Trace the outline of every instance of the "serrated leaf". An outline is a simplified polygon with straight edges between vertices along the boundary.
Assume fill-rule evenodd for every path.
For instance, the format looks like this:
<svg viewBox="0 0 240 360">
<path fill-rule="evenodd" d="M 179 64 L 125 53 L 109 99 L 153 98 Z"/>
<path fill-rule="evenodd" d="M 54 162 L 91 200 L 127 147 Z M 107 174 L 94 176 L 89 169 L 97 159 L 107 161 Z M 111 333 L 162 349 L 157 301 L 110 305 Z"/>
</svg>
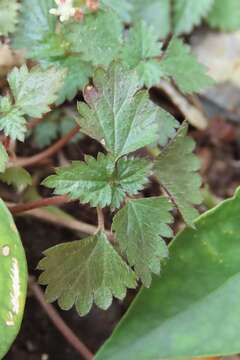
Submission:
<svg viewBox="0 0 240 360">
<path fill-rule="evenodd" d="M 240 326 L 238 319 L 240 290 L 240 269 L 239 265 L 240 251 L 239 243 L 240 221 L 240 188 L 234 197 L 225 201 L 220 205 L 199 217 L 195 223 L 196 229 L 187 228 L 178 235 L 170 247 L 170 256 L 164 267 L 160 278 L 155 278 L 150 289 L 143 289 L 139 294 L 112 336 L 95 357 L 95 360 L 116 360 L 135 359 L 139 360 L 154 359 L 181 359 L 225 357 L 229 355 L 238 354 L 240 350 L 239 336 Z"/>
<path fill-rule="evenodd" d="M 199 1 L 193 0 L 173 0 L 173 12 L 174 32 L 178 35 L 184 33 L 189 33 L 192 31 L 193 27 L 199 25 L 203 17 L 205 17 L 211 8 L 213 4 L 214 0 L 203 0 Z"/>
<path fill-rule="evenodd" d="M 97 235 L 78 241 L 62 244 L 49 249 L 45 253 L 45 258 L 39 263 L 38 269 L 45 271 L 40 277 L 39 282 L 44 285 L 48 285 L 45 296 L 48 302 L 52 302 L 58 299 L 59 306 L 65 310 L 69 310 L 75 303 L 77 311 L 81 315 L 86 315 L 91 309 L 93 302 L 102 309 L 106 309 L 111 305 L 113 295 L 119 299 L 123 299 L 126 294 L 126 288 L 136 288 L 136 278 L 134 273 L 127 265 L 117 253 L 109 242 L 104 233 L 98 233 Z"/>
<path fill-rule="evenodd" d="M 137 74 L 133 71 L 126 70 L 124 66 L 118 63 L 113 63 L 106 73 L 102 68 L 97 70 L 93 79 L 94 87 L 86 87 L 84 95 L 87 104 L 82 102 L 78 103 L 78 110 L 81 116 L 78 120 L 82 132 L 101 142 L 112 155 L 116 158 L 134 151 L 157 140 L 157 134 L 158 126 L 156 120 L 158 113 L 158 107 L 153 104 L 149 99 L 148 91 L 138 91 L 141 87 Z"/>
<path fill-rule="evenodd" d="M 20 329 L 24 311 L 27 288 L 27 267 L 25 255 L 21 240 L 12 216 L 3 201 L 0 199 L 0 280 L 0 350 L 0 359 L 3 359 L 16 337 Z"/>
<path fill-rule="evenodd" d="M 112 228 L 116 233 L 116 238 L 120 246 L 121 251 L 126 254 L 129 263 L 132 268 L 133 265 L 135 271 L 147 288 L 151 285 L 151 272 L 158 274 L 160 273 L 160 260 L 164 258 L 168 255 L 168 249 L 162 237 L 172 237 L 173 234 L 171 229 L 168 225 L 173 219 L 169 212 L 173 208 L 170 202 L 167 198 L 161 197 L 154 197 L 145 199 L 129 200 L 127 204 L 114 216 Z"/>
<path fill-rule="evenodd" d="M 131 4 L 133 5 L 131 14 L 133 19 L 134 23 L 143 20 L 150 26 L 153 26 L 157 37 L 163 39 L 167 36 L 171 29 L 171 23 L 170 12 L 171 14 L 170 0 L 130 0 Z"/>
<path fill-rule="evenodd" d="M 1 142 L 0 143 L 0 173 L 4 172 L 6 168 L 8 161 L 8 155 L 5 148 Z"/>
<path fill-rule="evenodd" d="M 20 7 L 20 4 L 16 1 L 18 0 L 10 0 L 12 1 L 6 0 L 0 0 L 0 35 L 6 36 L 10 33 L 14 32 L 17 21 L 17 14 Z"/>
<path fill-rule="evenodd" d="M 66 194 L 75 199 L 80 199 L 81 203 L 89 203 L 94 207 L 98 206 L 103 207 L 110 205 L 113 208 L 118 208 L 126 195 L 126 193 L 133 195 L 142 190 L 147 181 L 147 177 L 151 174 L 151 164 L 147 161 L 143 159 L 129 159 L 121 158 L 116 164 L 111 156 L 107 156 L 99 152 L 97 159 L 90 156 L 85 156 L 85 162 L 76 161 L 70 166 L 56 169 L 56 175 L 53 175 L 44 180 L 43 185 L 55 189 L 54 192 L 60 195 Z"/>
<path fill-rule="evenodd" d="M 131 69 L 136 69 L 136 70 L 143 85 L 150 87 L 159 82 L 160 78 L 163 74 L 161 67 L 160 62 L 153 58 L 159 57 L 161 53 L 162 43 L 160 43 L 153 27 L 149 26 L 143 21 L 141 21 L 134 26 L 129 32 L 129 35 L 123 48 L 121 54 L 121 58 L 124 63 Z"/>
<path fill-rule="evenodd" d="M 19 25 L 16 32 L 13 42 L 13 46 L 17 48 L 25 48 L 29 50 L 36 49 L 39 43 L 49 33 L 53 33 L 55 30 L 57 18 L 49 14 L 49 10 L 54 7 L 55 1 L 53 0 L 23 0 L 22 2 L 20 19 L 19 20 Z"/>
<path fill-rule="evenodd" d="M 18 191 L 23 191 L 27 186 L 32 184 L 32 178 L 28 171 L 23 168 L 19 167 L 8 167 L 3 174 L 0 174 L 0 181 L 1 181 L 9 185 L 13 185 Z"/>
<path fill-rule="evenodd" d="M 159 108 L 159 118 L 158 122 L 159 130 L 158 144 L 161 146 L 165 146 L 168 142 L 170 138 L 171 140 L 176 134 L 176 130 L 178 129 L 179 125 L 178 121 L 169 113 L 163 109 Z"/>
<path fill-rule="evenodd" d="M 194 142 L 191 138 L 187 137 L 188 126 L 185 122 L 180 128 L 174 138 L 161 153 L 155 163 L 154 170 L 157 177 L 160 183 L 171 197 L 188 225 L 193 226 L 193 222 L 198 214 L 197 210 L 191 205 L 196 204 L 200 204 L 202 199 L 200 189 L 201 181 L 200 176 L 195 172 L 200 168 L 200 163 L 197 157 L 192 153 L 195 146 Z"/>
<path fill-rule="evenodd" d="M 83 22 L 74 22 L 65 26 L 63 30 L 65 39 L 71 43 L 71 51 L 74 52 L 80 53 L 81 59 L 85 61 L 89 61 L 94 65 L 109 65 L 116 56 L 119 51 L 122 39 L 123 27 L 122 23 L 118 16 L 114 12 L 108 11 L 99 11 L 96 13 L 90 14 L 86 16 Z"/>
<path fill-rule="evenodd" d="M 58 92 L 62 87 L 65 75 L 65 70 L 59 70 L 52 67 L 43 71 L 40 67 L 34 67 L 29 71 L 27 67 L 24 64 L 20 69 L 16 68 L 8 75 L 8 81 L 15 100 L 15 107 L 21 110 L 23 113 L 33 117 L 41 117 L 45 113 L 50 111 L 49 105 L 55 102 L 58 96 Z"/>
<path fill-rule="evenodd" d="M 100 0 L 100 4 L 112 9 L 114 11 L 121 17 L 121 19 L 127 22 L 131 21 L 130 20 L 130 12 L 132 8 L 132 6 L 129 0 L 120 0 L 122 1 L 116 0 Z"/>
<path fill-rule="evenodd" d="M 197 92 L 209 86 L 213 85 L 213 80 L 207 75 L 207 71 L 204 65 L 200 64 L 195 56 L 191 54 L 190 49 L 188 45 L 184 44 L 182 40 L 175 38 L 170 42 L 163 59 L 161 63 L 163 71 L 165 72 L 166 76 L 173 78 L 180 90 L 185 93 L 190 93 Z"/>
<path fill-rule="evenodd" d="M 4 101 L 3 97 L 1 100 L 0 98 L 0 129 L 2 132 L 3 130 L 5 135 L 11 137 L 11 139 L 15 140 L 24 141 L 25 135 L 27 131 L 25 118 L 22 116 L 24 115 L 22 111 L 16 108 L 13 108 L 6 112 L 5 112 L 3 107 L 1 105 L 2 101 Z"/>
<path fill-rule="evenodd" d="M 239 30 L 240 26 L 240 4 L 238 0 L 215 0 L 212 8 L 207 18 L 207 21 L 210 26 L 214 28 L 218 28 L 224 31 L 232 31 Z"/>
</svg>

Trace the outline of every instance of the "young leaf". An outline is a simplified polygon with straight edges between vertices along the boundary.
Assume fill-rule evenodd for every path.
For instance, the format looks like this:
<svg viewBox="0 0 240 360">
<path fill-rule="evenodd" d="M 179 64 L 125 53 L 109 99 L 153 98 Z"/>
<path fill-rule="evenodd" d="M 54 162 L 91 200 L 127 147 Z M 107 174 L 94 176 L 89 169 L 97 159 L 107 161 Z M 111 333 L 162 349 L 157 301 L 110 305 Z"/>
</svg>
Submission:
<svg viewBox="0 0 240 360">
<path fill-rule="evenodd" d="M 173 209 L 169 200 L 163 197 L 156 197 L 154 198 L 150 198 L 133 200 L 129 200 L 125 206 L 114 216 L 112 228 L 116 233 L 116 238 L 120 246 L 121 251 L 126 253 L 130 266 L 134 266 L 134 270 L 141 279 L 143 283 L 146 287 L 149 287 L 151 283 L 151 272 L 158 274 L 160 273 L 160 260 L 168 255 L 168 249 L 162 237 L 171 237 L 173 234 L 171 228 L 167 225 L 172 222 L 172 217 L 168 212 Z"/>
<path fill-rule="evenodd" d="M 203 17 L 205 17 L 211 8 L 214 0 L 203 0 L 199 1 L 193 0 L 174 0 L 173 2 L 174 26 L 175 34 L 190 33 L 194 26 L 199 25 Z"/>
<path fill-rule="evenodd" d="M 15 26 L 17 22 L 17 13 L 20 7 L 20 4 L 16 1 L 18 0 L 10 0 L 12 1 L 6 0 L 0 0 L 0 36 L 6 36 L 10 33 L 11 33 L 15 30 Z"/>
<path fill-rule="evenodd" d="M 7 96 L 5 97 L 0 97 L 0 131 L 4 131 L 4 134 L 14 140 L 24 141 L 25 134 L 27 130 L 26 125 L 26 121 L 24 117 L 23 116 L 23 111 L 17 108 L 14 108 L 9 97 Z"/>
<path fill-rule="evenodd" d="M 50 176 L 44 180 L 43 185 L 55 189 L 54 192 L 61 195 L 65 194 L 75 199 L 80 199 L 81 203 L 90 203 L 92 207 L 100 206 L 102 208 L 109 205 L 113 208 L 118 208 L 123 200 L 126 194 L 133 195 L 142 190 L 147 181 L 147 177 L 151 174 L 151 166 L 148 161 L 141 159 L 129 159 L 121 158 L 116 164 L 111 156 L 107 156 L 99 152 L 97 159 L 90 156 L 85 156 L 85 162 L 81 162 L 77 161 L 73 162 L 71 166 L 59 168 L 55 171 L 58 174 Z"/>
<path fill-rule="evenodd" d="M 38 67 L 33 68 L 30 72 L 24 64 L 20 69 L 14 68 L 7 78 L 15 100 L 15 107 L 21 110 L 23 113 L 33 117 L 41 117 L 45 112 L 46 114 L 50 109 L 49 105 L 53 103 L 57 98 L 58 91 L 61 89 L 66 72 L 63 70 L 58 70 L 52 67 L 46 70 L 42 70 Z"/>
<path fill-rule="evenodd" d="M 132 6 L 129 0 L 120 0 L 122 1 L 116 0 L 100 0 L 100 4 L 101 4 L 109 8 L 110 8 L 118 14 L 121 18 L 123 20 L 126 22 L 129 22 L 130 20 L 130 12 L 132 8 Z"/>
<path fill-rule="evenodd" d="M 141 21 L 134 26 L 129 32 L 129 36 L 124 47 L 122 48 L 121 58 L 126 65 L 131 69 L 136 69 L 136 70 L 143 85 L 150 87 L 159 82 L 160 78 L 163 74 L 159 60 L 154 59 L 155 57 L 160 56 L 161 52 L 162 43 L 160 43 L 153 27 L 149 26 L 143 21 Z"/>
<path fill-rule="evenodd" d="M 2 174 L 0 174 L 0 181 L 1 181 L 9 185 L 13 185 L 18 191 L 23 191 L 27 186 L 32 184 L 32 180 L 31 176 L 24 168 L 18 167 L 10 167 L 6 169 L 6 171 Z"/>
<path fill-rule="evenodd" d="M 239 30 L 240 26 L 240 4 L 238 0 L 215 0 L 212 8 L 207 18 L 207 20 L 210 26 L 214 28 L 218 28 L 224 31 L 232 31 Z"/>
<path fill-rule="evenodd" d="M 201 181 L 200 177 L 196 172 L 200 166 L 198 158 L 192 153 L 194 146 L 194 141 L 190 138 L 186 136 L 188 128 L 186 123 L 182 125 L 174 139 L 170 142 L 168 146 L 164 149 L 155 163 L 155 173 L 161 184 L 171 197 L 175 203 L 187 224 L 193 227 L 193 220 L 197 217 L 198 213 L 196 209 L 193 208 L 192 204 L 200 204 L 202 199 L 200 189 Z"/>
<path fill-rule="evenodd" d="M 123 299 L 126 294 L 126 288 L 136 288 L 136 277 L 133 271 L 127 265 L 117 253 L 109 242 L 104 233 L 98 233 L 97 235 L 78 241 L 58 245 L 48 250 L 44 254 L 47 256 L 39 263 L 38 269 L 45 271 L 40 277 L 39 282 L 44 285 L 48 285 L 46 292 L 46 298 L 48 302 L 52 302 L 58 299 L 59 306 L 65 310 L 69 310 L 75 303 L 77 311 L 81 315 L 86 315 L 91 309 L 93 302 L 102 309 L 106 309 L 111 305 L 113 296 L 119 299 Z"/>
<path fill-rule="evenodd" d="M 85 61 L 90 61 L 94 65 L 109 65 L 116 56 L 119 51 L 122 39 L 123 27 L 122 23 L 119 18 L 114 12 L 108 11 L 99 11 L 96 13 L 87 15 L 83 22 L 76 22 L 66 25 L 63 30 L 65 39 L 71 44 L 71 51 L 74 52 L 80 53 L 81 59 Z"/>
<path fill-rule="evenodd" d="M 0 173 L 4 172 L 6 168 L 6 166 L 8 162 L 8 155 L 5 149 L 5 148 L 1 142 L 0 143 Z"/>
<path fill-rule="evenodd" d="M 206 70 L 205 66 L 199 63 L 193 54 L 190 53 L 189 47 L 185 44 L 180 39 L 174 38 L 170 43 L 168 48 L 161 63 L 162 68 L 165 73 L 167 77 L 172 77 L 182 92 L 187 93 L 191 93 L 199 91 L 213 84 L 213 80 L 206 74 Z"/>
<path fill-rule="evenodd" d="M 170 23 L 171 25 L 170 12 L 171 14 L 170 0 L 131 0 L 132 5 L 133 5 L 131 14 L 134 22 L 139 22 L 137 21 L 144 20 L 149 26 L 153 26 L 157 37 L 163 39 L 167 36 L 171 29 Z"/>
<path fill-rule="evenodd" d="M 114 157 L 118 158 L 156 141 L 158 126 L 156 120 L 158 113 L 158 107 L 153 104 L 149 99 L 148 92 L 144 91 L 137 92 L 141 87 L 137 74 L 133 71 L 129 71 L 122 65 L 118 63 L 113 63 L 106 73 L 102 68 L 97 70 L 94 77 L 94 87 L 87 87 L 84 94 L 87 104 L 82 102 L 78 103 L 78 110 L 81 116 L 78 121 L 82 132 L 101 142 Z"/>
</svg>

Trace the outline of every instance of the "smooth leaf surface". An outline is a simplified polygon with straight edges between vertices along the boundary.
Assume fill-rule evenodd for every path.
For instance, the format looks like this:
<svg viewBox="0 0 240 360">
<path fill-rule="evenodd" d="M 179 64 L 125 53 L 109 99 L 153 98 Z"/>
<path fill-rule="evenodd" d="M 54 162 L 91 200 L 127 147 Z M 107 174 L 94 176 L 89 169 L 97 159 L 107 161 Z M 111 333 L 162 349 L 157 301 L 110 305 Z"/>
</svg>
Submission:
<svg viewBox="0 0 240 360">
<path fill-rule="evenodd" d="M 0 200 L 0 295 L 0 360 L 4 357 L 19 331 L 22 319 L 25 304 L 27 284 L 27 268 L 25 255 L 19 235 L 12 217 L 2 200 Z"/>
<path fill-rule="evenodd" d="M 232 31 L 239 30 L 240 26 L 240 2 L 237 0 L 215 0 L 212 8 L 207 19 L 208 22 L 211 27 L 220 29 L 224 31 Z"/>
<path fill-rule="evenodd" d="M 23 191 L 27 186 L 32 184 L 32 178 L 28 171 L 23 168 L 19 167 L 8 167 L 3 174 L 0 174 L 0 181 L 1 181 L 9 185 L 13 185 L 18 191 Z"/>
<path fill-rule="evenodd" d="M 240 189 L 235 197 L 225 201 L 214 209 L 207 212 L 198 219 L 195 223 L 196 230 L 188 228 L 179 234 L 170 247 L 169 260 L 164 267 L 160 278 L 155 278 L 151 288 L 142 290 L 126 315 L 110 339 L 95 357 L 96 360 L 115 360 L 136 359 L 140 360 L 189 358 L 223 356 L 236 354 L 240 353 L 239 333 L 240 329 L 239 320 L 240 308 L 239 304 L 240 290 Z"/>
<path fill-rule="evenodd" d="M 169 225 L 173 219 L 169 212 L 172 210 L 172 204 L 167 198 L 161 197 L 152 197 L 152 198 L 129 200 L 125 206 L 116 214 L 113 220 L 112 230 L 116 232 L 116 239 L 120 246 L 121 251 L 126 255 L 130 266 L 134 266 L 134 270 L 146 287 L 150 287 L 152 278 L 151 277 L 151 272 L 158 274 L 160 273 L 160 260 L 168 256 L 168 249 L 162 237 L 172 237 L 173 233 Z"/>
<path fill-rule="evenodd" d="M 200 204 L 202 199 L 200 189 L 201 179 L 197 172 L 200 166 L 200 163 L 198 159 L 193 153 L 195 145 L 194 141 L 189 137 L 187 137 L 188 126 L 185 122 L 180 128 L 173 139 L 163 150 L 160 154 L 155 163 L 154 170 L 157 177 L 160 183 L 171 197 L 188 225 L 193 226 L 193 220 L 197 217 L 198 213 L 196 209 L 194 209 L 193 204 Z"/>
<path fill-rule="evenodd" d="M 102 143 L 109 152 L 116 158 L 134 151 L 157 140 L 157 135 L 158 127 L 157 120 L 159 108 L 151 102 L 147 91 L 140 91 L 141 85 L 136 72 L 127 70 L 124 66 L 118 63 L 112 63 L 107 72 L 102 69 L 97 70 L 94 77 L 94 87 L 87 87 L 84 94 L 87 104 L 82 102 L 78 103 L 78 110 L 80 114 L 80 118 L 78 122 L 81 128 L 81 131 Z"/>
<path fill-rule="evenodd" d="M 130 21 L 130 12 L 132 8 L 131 3 L 129 0 L 120 0 L 122 1 L 116 0 L 100 0 L 100 4 L 104 5 L 113 10 L 125 21 L 128 22 Z"/>
<path fill-rule="evenodd" d="M 126 287 L 132 288 L 136 288 L 136 278 L 134 273 L 127 265 L 117 253 L 109 242 L 104 233 L 98 233 L 97 235 L 78 241 L 62 244 L 49 249 L 45 253 L 45 258 L 39 263 L 38 268 L 44 271 L 39 280 L 41 284 L 48 285 L 46 292 L 46 297 L 47 301 L 52 302 L 58 299 L 58 303 L 62 309 L 68 310 L 75 304 L 80 315 L 84 315 L 88 313 L 94 301 L 100 308 L 106 309 L 111 305 L 113 296 L 122 299 L 126 296 Z"/>
</svg>

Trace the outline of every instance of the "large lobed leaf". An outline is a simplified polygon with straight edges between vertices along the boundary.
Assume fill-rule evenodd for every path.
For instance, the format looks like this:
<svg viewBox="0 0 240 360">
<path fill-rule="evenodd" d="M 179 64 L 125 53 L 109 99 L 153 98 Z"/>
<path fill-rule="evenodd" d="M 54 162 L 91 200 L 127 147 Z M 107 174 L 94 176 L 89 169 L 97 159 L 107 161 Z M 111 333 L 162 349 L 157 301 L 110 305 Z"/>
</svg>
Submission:
<svg viewBox="0 0 240 360">
<path fill-rule="evenodd" d="M 101 232 L 94 236 L 78 241 L 62 244 L 49 249 L 45 253 L 45 258 L 39 263 L 38 268 L 44 271 L 39 280 L 41 284 L 48 285 L 46 292 L 46 297 L 47 301 L 52 302 L 58 299 L 58 303 L 62 309 L 68 310 L 75 304 L 76 308 L 80 315 L 88 314 L 94 301 L 101 309 L 106 309 L 111 305 L 113 296 L 119 299 L 123 299 L 126 294 L 126 288 L 136 288 L 136 277 L 133 271 L 127 265 L 117 253 L 109 242 L 105 234 Z"/>
<path fill-rule="evenodd" d="M 194 209 L 193 204 L 200 204 L 202 199 L 200 190 L 201 180 L 200 176 L 195 172 L 200 168 L 200 163 L 197 157 L 192 153 L 195 146 L 194 142 L 191 138 L 187 137 L 187 131 L 188 127 L 185 122 L 178 131 L 175 137 L 163 150 L 155 162 L 154 171 L 160 183 L 173 200 L 188 225 L 192 226 L 195 218 L 197 217 L 198 213 L 196 209 Z"/>
<path fill-rule="evenodd" d="M 218 357 L 240 353 L 239 333 L 240 329 L 239 318 L 240 307 L 239 303 L 240 291 L 240 267 L 239 263 L 240 253 L 240 188 L 235 196 L 202 215 L 195 223 L 195 229 L 188 228 L 179 234 L 171 245 L 169 260 L 163 268 L 161 278 L 155 278 L 151 288 L 142 290 L 126 315 L 110 339 L 103 347 L 97 355 L 95 360 L 115 360 L 136 359 L 140 360 L 163 359 L 174 359 Z"/>
<path fill-rule="evenodd" d="M 168 224 L 172 222 L 173 219 L 169 212 L 172 208 L 172 204 L 167 198 L 161 197 L 154 197 L 143 199 L 129 200 L 125 206 L 116 214 L 113 220 L 112 230 L 116 232 L 116 239 L 120 246 L 121 251 L 126 254 L 129 264 L 134 267 L 136 273 L 147 288 L 151 285 L 151 272 L 158 274 L 160 273 L 160 260 L 168 256 L 168 249 L 162 237 L 172 237 L 172 231 Z"/>
<path fill-rule="evenodd" d="M 118 208 L 124 199 L 126 194 L 131 195 L 137 194 L 138 191 L 142 190 L 147 181 L 148 176 L 151 174 L 151 163 L 143 159 L 130 159 L 120 158 L 116 164 L 112 157 L 99 153 L 97 159 L 90 156 L 85 156 L 85 162 L 74 161 L 71 166 L 56 169 L 57 174 L 49 177 L 42 183 L 46 186 L 55 189 L 54 192 L 61 195 L 66 194 L 75 199 L 79 199 L 83 203 L 89 203 L 94 207 L 98 206 L 102 208 L 109 205 L 113 208 Z"/>
</svg>

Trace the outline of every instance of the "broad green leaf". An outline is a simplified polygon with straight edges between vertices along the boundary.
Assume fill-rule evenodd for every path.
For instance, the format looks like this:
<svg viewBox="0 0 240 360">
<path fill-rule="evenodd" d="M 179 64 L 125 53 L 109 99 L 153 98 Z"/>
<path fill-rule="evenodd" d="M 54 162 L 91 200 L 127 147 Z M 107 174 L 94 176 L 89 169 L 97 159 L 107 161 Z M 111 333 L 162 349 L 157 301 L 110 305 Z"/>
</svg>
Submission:
<svg viewBox="0 0 240 360">
<path fill-rule="evenodd" d="M 130 20 L 130 12 L 132 8 L 131 3 L 130 4 L 129 0 L 120 0 L 122 1 L 116 0 L 100 0 L 100 4 L 101 4 L 109 8 L 110 8 L 118 14 L 124 21 L 129 22 Z"/>
<path fill-rule="evenodd" d="M 87 104 L 82 102 L 78 103 L 78 110 L 80 114 L 79 123 L 82 132 L 101 142 L 112 155 L 117 158 L 134 151 L 157 140 L 157 135 L 158 125 L 156 120 L 158 116 L 158 107 L 151 102 L 147 91 L 140 91 L 141 85 L 137 75 L 134 71 L 129 71 L 122 65 L 118 63 L 113 63 L 106 73 L 102 68 L 97 70 L 93 79 L 94 87 L 86 87 L 84 95 Z"/>
<path fill-rule="evenodd" d="M 200 204 L 202 199 L 200 190 L 201 180 L 200 176 L 195 172 L 200 168 L 200 163 L 197 157 L 193 153 L 195 145 L 194 141 L 191 138 L 187 137 L 187 133 L 188 127 L 186 123 L 181 126 L 173 140 L 165 147 L 155 162 L 154 171 L 160 183 L 173 200 L 188 225 L 193 226 L 193 221 L 198 215 L 197 210 L 193 208 L 193 204 Z"/>
<path fill-rule="evenodd" d="M 8 167 L 3 174 L 0 174 L 0 181 L 1 181 L 9 185 L 13 185 L 18 191 L 23 191 L 27 186 L 32 184 L 32 179 L 30 174 L 24 168 L 18 167 Z"/>
<path fill-rule="evenodd" d="M 235 197 L 225 201 L 220 205 L 204 214 L 195 223 L 196 230 L 188 228 L 179 234 L 171 245 L 170 250 L 169 260 L 163 268 L 161 277 L 154 279 L 152 286 L 149 290 L 143 289 L 113 335 L 94 359 L 99 360 L 112 360 L 139 359 L 137 360 L 199 358 L 231 355 L 240 353 L 239 333 L 240 329 L 239 321 L 240 273 L 239 259 L 240 255 L 240 190 L 238 190 Z"/>
<path fill-rule="evenodd" d="M 199 25 L 203 17 L 205 17 L 211 8 L 213 4 L 214 0 L 203 0 L 199 1 L 193 0 L 173 0 L 173 14 L 174 30 L 177 35 L 184 33 L 188 33 L 192 31 L 193 27 Z"/>
<path fill-rule="evenodd" d="M 240 28 L 240 2 L 237 0 L 215 0 L 212 8 L 207 19 L 207 21 L 211 27 L 218 28 L 224 31 L 232 31 L 239 30 Z"/>
<path fill-rule="evenodd" d="M 62 244 L 49 249 L 44 253 L 46 257 L 39 263 L 38 269 L 44 270 L 40 277 L 39 282 L 44 285 L 48 285 L 46 292 L 46 298 L 48 302 L 58 301 L 60 307 L 65 310 L 70 309 L 75 303 L 77 311 L 81 315 L 88 314 L 94 301 L 101 309 L 106 309 L 111 305 L 113 296 L 119 299 L 123 299 L 126 294 L 126 288 L 136 288 L 136 277 L 133 271 L 127 265 L 117 253 L 109 242 L 105 234 L 101 232 L 94 236 L 81 240 Z"/>
<path fill-rule="evenodd" d="M 0 0 L 0 36 L 4 35 L 5 36 L 14 31 L 17 21 L 17 13 L 20 7 L 19 3 L 15 0 L 10 0 L 12 1 L 6 0 Z"/>
<path fill-rule="evenodd" d="M 123 48 L 121 54 L 121 58 L 124 63 L 131 69 L 136 69 L 136 70 L 143 85 L 150 87 L 155 84 L 159 83 L 160 78 L 163 74 L 160 63 L 161 62 L 154 58 L 160 57 L 162 45 L 163 44 L 158 41 L 158 37 L 153 27 L 149 26 L 143 21 L 139 22 L 129 31 L 129 35 Z"/>
<path fill-rule="evenodd" d="M 136 273 L 140 278 L 145 286 L 150 287 L 152 278 L 150 273 L 160 274 L 160 261 L 168 255 L 168 249 L 162 237 L 172 237 L 173 234 L 171 229 L 168 225 L 173 219 L 169 212 L 172 208 L 172 204 L 167 198 L 161 197 L 155 197 L 143 199 L 129 200 L 125 206 L 114 216 L 112 228 L 116 233 L 116 239 L 120 246 L 121 251 L 125 254 L 131 267 L 133 266 Z"/>
<path fill-rule="evenodd" d="M 147 181 L 147 177 L 151 174 L 151 164 L 147 161 L 143 159 L 129 159 L 121 158 L 116 164 L 111 156 L 107 156 L 99 152 L 97 159 L 90 156 L 85 156 L 85 162 L 75 161 L 69 166 L 56 169 L 56 175 L 53 175 L 44 180 L 43 185 L 55 189 L 54 192 L 60 195 L 66 194 L 75 199 L 80 199 L 81 203 L 89 203 L 94 207 L 98 206 L 103 207 L 110 205 L 113 208 L 118 208 L 126 195 L 133 195 L 138 193 L 138 191 L 142 190 Z"/>
<path fill-rule="evenodd" d="M 157 37 L 164 39 L 171 30 L 171 26 L 170 12 L 171 14 L 170 0 L 129 0 L 132 5 L 132 17 L 134 22 L 139 22 L 137 21 L 144 20 L 149 26 L 153 26 Z"/>
<path fill-rule="evenodd" d="M 185 93 L 190 93 L 197 92 L 213 84 L 213 80 L 207 75 L 207 71 L 204 65 L 200 64 L 197 60 L 195 56 L 191 54 L 190 49 L 188 45 L 184 44 L 182 40 L 175 38 L 170 42 L 163 59 L 161 63 L 162 68 L 166 76 L 173 78 L 180 90 Z"/>
<path fill-rule="evenodd" d="M 27 268 L 25 256 L 21 241 L 13 219 L 7 208 L 2 200 L 0 200 L 0 295 L 0 359 L 3 359 L 8 350 L 18 334 L 22 320 L 24 310 L 27 286 Z"/>
<path fill-rule="evenodd" d="M 8 76 L 8 81 L 15 100 L 15 107 L 21 110 L 23 113 L 33 117 L 40 117 L 46 112 L 50 111 L 50 104 L 54 103 L 63 84 L 64 78 L 66 73 L 65 70 L 58 70 L 53 67 L 45 70 L 40 69 L 40 67 L 34 67 L 29 71 L 24 64 L 20 69 L 14 68 L 12 72 Z"/>
<path fill-rule="evenodd" d="M 14 39 L 13 43 L 14 47 L 19 48 L 26 48 L 27 50 L 31 50 L 37 48 L 40 41 L 50 33 L 55 32 L 57 18 L 49 14 L 49 10 L 54 7 L 55 1 L 53 0 L 22 0 L 21 13 L 19 24 Z"/>
<path fill-rule="evenodd" d="M 122 40 L 123 26 L 121 20 L 115 13 L 108 10 L 109 11 L 100 11 L 86 16 L 83 22 L 74 22 L 64 27 L 64 35 L 66 40 L 70 42 L 72 52 L 79 52 L 79 56 L 81 56 L 81 60 L 90 61 L 94 65 L 109 65 L 116 56 L 119 51 L 119 46 L 120 48 Z"/>
<path fill-rule="evenodd" d="M 8 155 L 5 148 L 1 142 L 0 143 L 0 173 L 4 172 L 6 168 L 8 161 Z"/>
</svg>

